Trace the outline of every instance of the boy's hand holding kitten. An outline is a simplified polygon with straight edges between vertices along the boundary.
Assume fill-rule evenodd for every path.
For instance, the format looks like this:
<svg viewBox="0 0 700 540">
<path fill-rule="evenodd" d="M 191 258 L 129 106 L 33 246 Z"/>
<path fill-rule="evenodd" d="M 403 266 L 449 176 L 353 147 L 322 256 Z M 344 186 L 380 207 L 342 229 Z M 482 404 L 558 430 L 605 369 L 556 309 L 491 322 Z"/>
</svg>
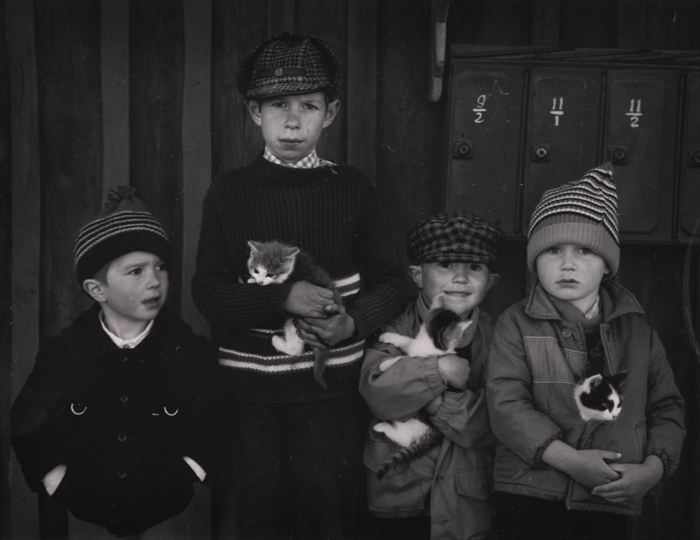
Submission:
<svg viewBox="0 0 700 540">
<path fill-rule="evenodd" d="M 438 370 L 446 385 L 461 390 L 465 389 L 470 373 L 470 365 L 468 360 L 454 353 L 451 353 L 438 357 Z"/>
</svg>

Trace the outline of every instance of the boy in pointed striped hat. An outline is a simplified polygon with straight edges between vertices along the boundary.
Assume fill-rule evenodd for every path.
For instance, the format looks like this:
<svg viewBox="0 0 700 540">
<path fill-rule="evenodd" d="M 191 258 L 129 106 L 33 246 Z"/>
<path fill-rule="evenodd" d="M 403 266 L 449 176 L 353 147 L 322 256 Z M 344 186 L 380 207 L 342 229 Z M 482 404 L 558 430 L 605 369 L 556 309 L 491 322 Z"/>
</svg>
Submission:
<svg viewBox="0 0 700 540">
<path fill-rule="evenodd" d="M 589 171 L 580 179 L 546 191 L 532 214 L 528 232 L 527 265 L 537 278 L 528 298 L 505 310 L 496 324 L 487 370 L 487 395 L 491 427 L 498 440 L 495 466 L 495 523 L 502 539 L 531 538 L 564 540 L 590 538 L 600 540 L 625 538 L 626 516 L 640 513 L 644 494 L 677 468 L 684 436 L 684 405 L 662 345 L 635 297 L 614 279 L 618 271 L 620 255 L 616 189 L 610 164 L 604 164 Z"/>
<path fill-rule="evenodd" d="M 213 450 L 211 422 L 204 422 L 215 394 L 215 350 L 175 315 L 163 309 L 168 295 L 171 244 L 163 225 L 148 211 L 130 186 L 121 186 L 110 193 L 102 213 L 80 228 L 74 243 L 74 262 L 77 281 L 94 303 L 60 334 L 42 342 L 33 371 L 12 408 L 12 432 L 14 448 L 31 489 L 48 496 L 78 519 L 70 524 L 91 537 L 103 536 L 102 527 L 117 536 L 138 535 L 140 540 L 164 536 L 159 524 L 184 511 L 193 495 L 193 485 L 204 481 L 211 469 Z"/>
</svg>

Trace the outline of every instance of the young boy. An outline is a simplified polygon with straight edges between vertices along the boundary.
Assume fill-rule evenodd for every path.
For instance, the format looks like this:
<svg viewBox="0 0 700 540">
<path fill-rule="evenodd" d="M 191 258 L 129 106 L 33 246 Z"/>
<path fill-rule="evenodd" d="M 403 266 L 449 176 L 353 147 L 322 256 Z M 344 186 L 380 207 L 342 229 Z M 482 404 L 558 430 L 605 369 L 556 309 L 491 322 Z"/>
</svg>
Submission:
<svg viewBox="0 0 700 540">
<path fill-rule="evenodd" d="M 244 63 L 239 82 L 253 123 L 260 128 L 265 144 L 264 152 L 246 167 L 228 173 L 214 181 L 205 200 L 193 294 L 197 305 L 211 325 L 223 368 L 222 378 L 232 397 L 229 439 L 237 442 L 231 453 L 232 478 L 215 488 L 215 532 L 223 538 L 238 533 L 243 538 L 341 538 L 354 534 L 361 490 L 362 403 L 357 394 L 357 383 L 365 338 L 397 313 L 408 290 L 399 267 L 388 259 L 390 252 L 382 247 L 383 234 L 374 224 L 383 209 L 368 179 L 357 169 L 323 160 L 316 154 L 316 143 L 338 114 L 338 66 L 326 43 L 312 37 L 285 34 L 261 44 Z M 304 249 L 333 279 L 344 300 L 338 306 L 330 289 L 292 278 L 265 286 L 249 282 L 250 241 L 278 241 Z M 324 389 L 313 377 L 314 352 L 309 348 L 300 355 L 288 355 L 273 348 L 271 337 L 292 316 L 305 343 L 328 349 Z"/>
<path fill-rule="evenodd" d="M 620 258 L 616 190 L 611 167 L 606 163 L 586 173 L 583 178 L 546 191 L 531 215 L 527 247 L 528 269 L 536 274 L 536 282 L 527 299 L 507 309 L 497 322 L 488 364 L 487 395 L 492 429 L 499 441 L 495 460 L 496 522 L 502 539 L 537 537 L 541 539 L 624 539 L 627 515 L 640 513 L 642 496 L 677 467 L 684 435 L 684 406 L 660 341 L 635 297 L 615 280 Z M 614 421 L 584 421 L 574 400 L 574 385 L 595 374 L 609 376 L 626 372 L 622 388 L 622 411 Z"/>
<path fill-rule="evenodd" d="M 377 538 L 426 539 L 442 539 L 487 538 L 490 526 L 490 510 L 487 502 L 492 459 L 492 437 L 489 430 L 485 400 L 484 371 L 491 333 L 490 317 L 478 308 L 498 276 L 490 271 L 495 257 L 496 229 L 482 219 L 439 215 L 418 224 L 409 234 L 408 241 L 411 277 L 420 290 L 418 297 L 386 330 L 414 338 L 436 299 L 462 319 L 471 321 L 455 352 L 436 356 L 410 357 L 394 346 L 379 342 L 366 353 L 360 381 L 360 391 L 374 415 L 365 447 L 365 464 L 368 469 L 368 492 L 370 512 L 379 519 L 373 520 Z M 444 435 L 442 442 L 424 454 L 416 457 L 405 467 L 396 468 L 378 480 L 376 472 L 401 447 L 371 428 L 379 421 L 397 421 L 412 417 L 423 412 L 430 424 Z M 399 360 L 385 370 L 383 361 L 398 356 Z"/>
<path fill-rule="evenodd" d="M 163 225 L 144 207 L 131 188 L 123 187 L 111 192 L 103 213 L 81 228 L 75 241 L 74 262 L 78 282 L 95 303 L 59 335 L 46 340 L 40 348 L 33 371 L 12 407 L 12 431 L 14 447 L 30 488 L 53 497 L 80 520 L 98 524 L 119 537 L 139 533 L 183 511 L 193 495 L 193 482 L 203 481 L 210 469 L 212 442 L 203 414 L 208 396 L 213 396 L 214 350 L 174 315 L 163 309 L 168 293 L 171 245 Z"/>
</svg>

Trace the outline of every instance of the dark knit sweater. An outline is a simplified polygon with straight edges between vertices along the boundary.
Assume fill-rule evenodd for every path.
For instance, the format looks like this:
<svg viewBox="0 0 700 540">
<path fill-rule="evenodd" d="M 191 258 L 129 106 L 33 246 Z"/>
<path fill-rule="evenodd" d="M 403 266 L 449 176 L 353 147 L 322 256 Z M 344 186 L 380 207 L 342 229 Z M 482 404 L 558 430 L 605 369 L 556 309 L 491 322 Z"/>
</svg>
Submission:
<svg viewBox="0 0 700 540">
<path fill-rule="evenodd" d="M 193 296 L 198 307 L 211 324 L 214 338 L 223 352 L 234 350 L 237 362 L 221 363 L 230 367 L 230 380 L 239 399 L 270 402 L 307 401 L 356 391 L 362 340 L 397 314 L 406 300 L 408 288 L 401 265 L 384 257 L 388 250 L 382 247 L 383 235 L 374 224 L 381 207 L 367 178 L 357 169 L 347 166 L 326 166 L 313 169 L 293 169 L 271 163 L 260 157 L 247 167 L 226 174 L 212 184 L 205 200 L 196 271 L 193 281 Z M 324 392 L 311 375 L 310 355 L 289 357 L 275 351 L 270 344 L 270 336 L 250 331 L 256 328 L 279 329 L 288 316 L 283 306 L 293 283 L 266 286 L 244 283 L 248 275 L 246 264 L 249 253 L 248 240 L 265 241 L 273 239 L 299 246 L 308 253 L 337 281 L 359 273 L 361 280 L 360 293 L 346 299 L 346 308 L 356 325 L 356 335 L 335 347 L 352 351 L 353 361 L 335 365 L 329 363 L 326 375 L 328 390 Z M 248 354 L 251 362 L 239 361 Z"/>
</svg>

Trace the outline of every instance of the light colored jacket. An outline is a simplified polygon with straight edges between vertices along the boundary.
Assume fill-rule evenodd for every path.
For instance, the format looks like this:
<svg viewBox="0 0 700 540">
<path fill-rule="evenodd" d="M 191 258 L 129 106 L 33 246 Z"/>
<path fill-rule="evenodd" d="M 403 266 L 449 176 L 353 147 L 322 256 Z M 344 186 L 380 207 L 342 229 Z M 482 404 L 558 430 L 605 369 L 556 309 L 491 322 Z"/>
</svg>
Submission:
<svg viewBox="0 0 700 540">
<path fill-rule="evenodd" d="M 398 518 L 424 514 L 428 500 L 431 525 L 431 539 L 478 539 L 487 537 L 491 519 L 489 503 L 493 440 L 490 431 L 485 403 L 484 372 L 492 326 L 487 315 L 481 312 L 471 347 L 471 369 L 468 387 L 465 391 L 448 390 L 438 370 L 438 357 L 405 357 L 389 369 L 381 373 L 379 365 L 384 359 L 402 355 L 402 351 L 391 345 L 379 343 L 367 350 L 360 379 L 360 390 L 374 416 L 365 446 L 364 461 L 368 470 L 368 498 L 370 511 L 375 515 L 387 518 Z M 371 429 L 376 421 L 401 420 L 414 416 L 440 394 L 444 398 L 438 411 L 430 419 L 431 423 L 445 435 L 441 445 L 414 459 L 405 467 L 395 470 L 378 480 L 375 472 L 400 447 Z M 414 337 L 428 309 L 420 299 L 408 308 L 385 330 Z"/>
<path fill-rule="evenodd" d="M 649 455 L 657 455 L 663 463 L 665 477 L 677 467 L 685 433 L 683 400 L 678 390 L 662 344 L 635 297 L 619 284 L 612 282 L 603 285 L 600 290 L 603 320 L 600 325 L 600 336 L 605 355 L 605 374 L 627 371 L 622 391 L 622 412 L 614 422 L 584 422 L 580 417 L 573 398 L 574 384 L 583 378 L 587 359 L 584 330 L 580 325 L 563 320 L 544 290 L 537 284 L 527 299 L 510 307 L 498 318 L 488 363 L 487 384 L 488 405 L 492 429 L 499 442 L 496 451 L 494 474 L 494 490 L 552 500 L 564 500 L 569 509 L 605 511 L 624 514 L 638 514 L 642 504 L 615 504 L 590 494 L 589 490 L 541 461 L 542 453 L 553 440 L 560 439 L 574 448 L 608 450 L 623 453 L 620 462 L 641 463 Z"/>
</svg>

